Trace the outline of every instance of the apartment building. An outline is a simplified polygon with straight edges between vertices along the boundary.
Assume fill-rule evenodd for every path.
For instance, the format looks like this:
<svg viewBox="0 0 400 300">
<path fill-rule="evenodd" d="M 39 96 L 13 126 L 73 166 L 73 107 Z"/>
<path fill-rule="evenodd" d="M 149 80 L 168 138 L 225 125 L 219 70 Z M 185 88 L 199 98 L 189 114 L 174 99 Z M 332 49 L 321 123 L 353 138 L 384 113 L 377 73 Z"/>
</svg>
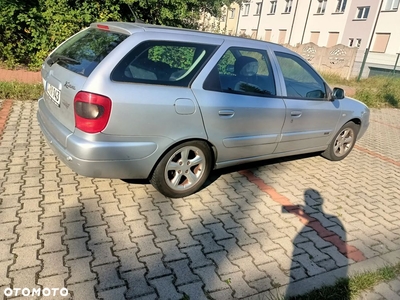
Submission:
<svg viewBox="0 0 400 300">
<path fill-rule="evenodd" d="M 283 44 L 297 45 L 312 42 L 319 46 L 331 47 L 337 44 L 343 44 L 350 47 L 355 47 L 359 48 L 352 75 L 357 77 L 367 48 L 370 50 L 367 57 L 366 66 L 362 75 L 364 77 L 392 71 L 400 50 L 400 21 L 399 0 L 245 0 L 241 6 L 235 4 L 226 10 L 234 9 L 235 13 L 234 18 L 229 18 L 229 13 L 226 14 L 224 21 L 220 23 L 219 30 L 224 33 L 236 35 L 246 35 L 252 38 Z"/>
<path fill-rule="evenodd" d="M 237 27 L 240 15 L 240 7 L 237 3 L 233 3 L 229 8 L 225 6 L 222 11 L 222 15 L 220 23 L 220 32 L 230 35 L 236 35 Z"/>
<path fill-rule="evenodd" d="M 376 28 L 373 36 L 367 63 L 369 75 L 383 74 L 394 70 L 394 66 L 400 55 L 400 19 L 399 0 L 385 0 L 383 3 L 376 26 Z M 397 68 L 396 74 L 400 74 L 400 67 Z"/>
</svg>

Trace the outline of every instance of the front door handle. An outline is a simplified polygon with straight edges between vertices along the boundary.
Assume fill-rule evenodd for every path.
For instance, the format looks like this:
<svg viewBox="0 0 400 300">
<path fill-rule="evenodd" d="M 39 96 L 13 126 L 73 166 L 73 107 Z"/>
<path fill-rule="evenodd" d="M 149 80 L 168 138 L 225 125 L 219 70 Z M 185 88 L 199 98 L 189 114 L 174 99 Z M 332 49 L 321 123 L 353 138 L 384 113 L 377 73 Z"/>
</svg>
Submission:
<svg viewBox="0 0 400 300">
<path fill-rule="evenodd" d="M 292 111 L 291 113 L 291 117 L 294 118 L 300 118 L 302 116 L 302 112 L 300 111 Z"/>
<path fill-rule="evenodd" d="M 234 116 L 235 112 L 233 110 L 229 110 L 225 109 L 223 110 L 219 110 L 219 116 L 229 118 Z"/>
</svg>

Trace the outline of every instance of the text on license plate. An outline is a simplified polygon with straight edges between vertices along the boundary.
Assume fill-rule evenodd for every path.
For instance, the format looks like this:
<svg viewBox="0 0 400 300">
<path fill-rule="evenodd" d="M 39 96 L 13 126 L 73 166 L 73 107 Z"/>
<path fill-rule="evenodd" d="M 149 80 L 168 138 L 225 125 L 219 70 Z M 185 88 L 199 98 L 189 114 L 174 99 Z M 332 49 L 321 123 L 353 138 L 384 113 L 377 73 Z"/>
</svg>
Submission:
<svg viewBox="0 0 400 300">
<path fill-rule="evenodd" d="M 54 103 L 58 106 L 60 106 L 60 94 L 61 94 L 60 90 L 55 87 L 52 85 L 48 83 L 47 86 L 47 92 Z"/>
</svg>

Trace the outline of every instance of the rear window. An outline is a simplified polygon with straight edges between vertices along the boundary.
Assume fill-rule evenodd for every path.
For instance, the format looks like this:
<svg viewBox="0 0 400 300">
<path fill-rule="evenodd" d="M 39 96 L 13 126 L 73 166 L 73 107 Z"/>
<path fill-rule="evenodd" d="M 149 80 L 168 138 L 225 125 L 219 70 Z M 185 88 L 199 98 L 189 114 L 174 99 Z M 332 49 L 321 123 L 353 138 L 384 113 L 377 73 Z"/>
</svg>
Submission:
<svg viewBox="0 0 400 300">
<path fill-rule="evenodd" d="M 204 64 L 209 59 L 216 47 L 216 46 L 203 44 L 169 41 L 148 41 L 142 43 L 137 46 L 125 56 L 113 71 L 111 75 L 112 80 L 116 81 L 166 85 L 187 87 Z"/>
<path fill-rule="evenodd" d="M 112 32 L 102 30 L 93 28 L 89 28 L 79 33 L 64 43 L 54 52 L 51 55 L 47 62 L 49 65 L 56 63 L 69 70 L 82 75 L 88 77 L 91 73 L 102 60 L 117 46 L 125 39 L 129 36 L 128 35 Z"/>
</svg>

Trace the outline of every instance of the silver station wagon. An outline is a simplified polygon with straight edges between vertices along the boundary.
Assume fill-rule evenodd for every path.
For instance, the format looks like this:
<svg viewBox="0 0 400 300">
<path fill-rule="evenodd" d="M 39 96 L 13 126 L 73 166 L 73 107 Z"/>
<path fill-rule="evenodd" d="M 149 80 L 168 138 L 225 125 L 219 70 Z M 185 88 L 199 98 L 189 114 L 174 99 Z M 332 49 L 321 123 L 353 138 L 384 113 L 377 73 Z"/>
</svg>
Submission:
<svg viewBox="0 0 400 300">
<path fill-rule="evenodd" d="M 369 124 L 369 109 L 360 102 L 346 97 L 340 88 L 331 89 L 316 71 L 301 57 L 280 45 L 254 40 L 160 26 L 133 23 L 105 22 L 94 24 L 71 37 L 54 50 L 45 61 L 42 68 L 44 95 L 39 101 L 37 115 L 42 131 L 50 146 L 62 161 L 74 171 L 83 176 L 128 179 L 149 179 L 155 188 L 168 197 L 184 197 L 200 190 L 211 170 L 249 162 L 298 154 L 319 152 L 328 159 L 338 161 L 347 156 L 357 140 L 363 136 Z"/>
</svg>

